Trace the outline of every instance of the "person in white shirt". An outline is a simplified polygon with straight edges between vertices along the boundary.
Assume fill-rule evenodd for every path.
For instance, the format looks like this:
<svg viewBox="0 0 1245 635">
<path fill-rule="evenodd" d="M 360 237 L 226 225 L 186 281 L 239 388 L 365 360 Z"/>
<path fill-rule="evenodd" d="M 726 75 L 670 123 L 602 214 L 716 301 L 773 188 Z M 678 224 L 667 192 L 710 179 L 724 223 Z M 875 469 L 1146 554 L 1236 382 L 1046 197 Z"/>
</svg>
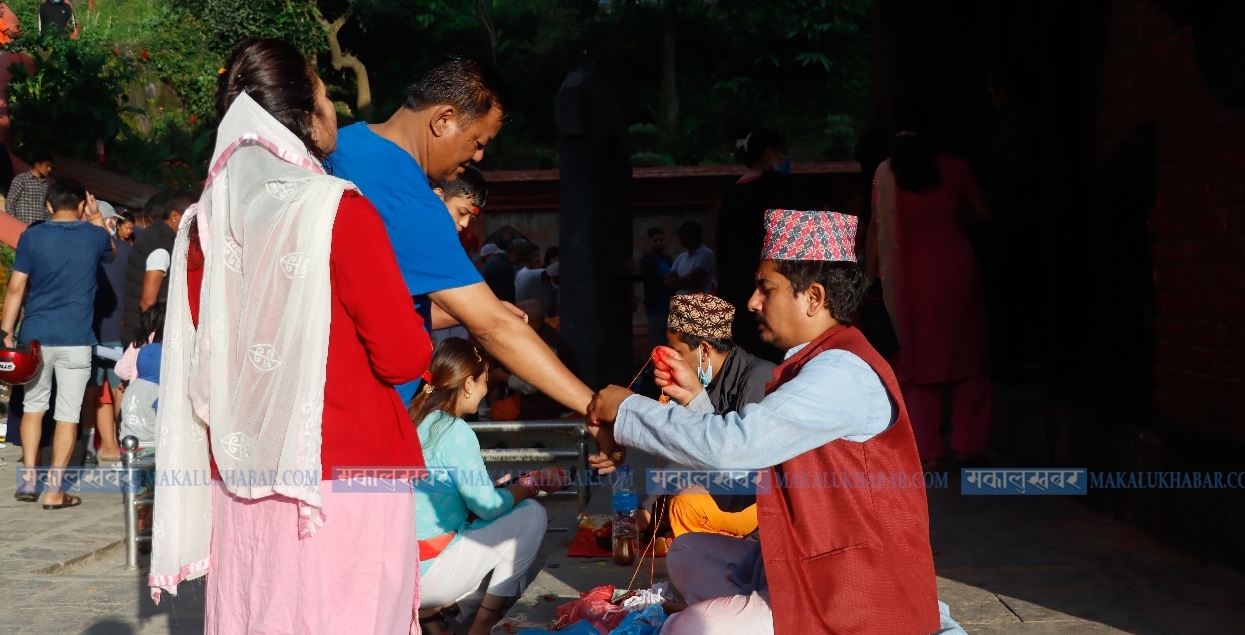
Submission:
<svg viewBox="0 0 1245 635">
<path fill-rule="evenodd" d="M 547 307 L 548 295 L 542 281 L 542 275 L 545 271 L 539 250 L 534 250 L 528 257 L 524 267 L 517 272 L 515 277 L 516 305 L 527 300 L 538 300 L 543 307 Z"/>
<path fill-rule="evenodd" d="M 716 265 L 716 259 L 713 251 L 703 245 L 703 228 L 697 221 L 687 220 L 674 232 L 687 252 L 677 255 L 671 269 L 664 282 L 665 286 L 676 295 L 684 295 L 698 293 L 712 293 L 714 286 L 713 277 Z"/>
</svg>

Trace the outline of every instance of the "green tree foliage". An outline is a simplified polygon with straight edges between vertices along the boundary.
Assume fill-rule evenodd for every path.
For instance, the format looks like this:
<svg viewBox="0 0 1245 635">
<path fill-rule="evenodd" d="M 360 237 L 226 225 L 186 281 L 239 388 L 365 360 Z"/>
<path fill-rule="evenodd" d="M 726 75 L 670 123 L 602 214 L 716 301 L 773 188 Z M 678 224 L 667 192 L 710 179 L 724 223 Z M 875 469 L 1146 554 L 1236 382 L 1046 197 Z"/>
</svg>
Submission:
<svg viewBox="0 0 1245 635">
<path fill-rule="evenodd" d="M 788 136 L 796 161 L 847 158 L 867 115 L 868 73 L 868 0 L 665 0 L 679 3 L 676 83 L 679 95 L 681 137 L 670 154 L 670 145 L 643 132 L 636 158 L 647 164 L 689 164 L 731 162 L 735 141 L 760 124 L 778 128 Z M 369 65 L 377 116 L 383 118 L 399 106 L 403 90 L 417 72 L 447 52 L 471 53 L 496 62 L 513 83 L 515 103 L 505 130 L 485 156 L 490 167 L 546 167 L 556 142 L 552 100 L 566 74 L 584 62 L 594 64 L 610 81 L 630 124 L 661 124 L 660 97 L 662 34 L 661 0 L 356 0 L 358 19 L 341 32 L 341 42 Z"/>
<path fill-rule="evenodd" d="M 173 0 L 151 0 L 164 6 L 164 10 L 151 17 L 149 25 L 144 31 L 153 66 L 163 80 L 173 87 L 186 105 L 187 113 L 201 119 L 212 119 L 215 115 L 214 103 L 219 69 L 234 44 L 251 37 L 278 37 L 297 44 L 311 59 L 328 48 L 321 28 L 315 20 L 315 3 L 304 0 L 199 0 L 190 3 Z"/>
<path fill-rule="evenodd" d="M 72 157 L 85 158 L 96 155 L 96 140 L 104 140 L 106 150 L 112 149 L 131 131 L 121 114 L 134 109 L 127 106 L 126 88 L 137 76 L 134 64 L 128 57 L 103 46 L 88 36 L 76 41 L 59 34 L 46 37 L 26 35 L 13 45 L 28 51 L 34 62 L 34 72 L 29 74 L 23 65 L 15 64 L 12 69 L 14 77 L 9 87 L 8 98 L 14 147 L 19 153 L 35 149 L 49 149 Z"/>
<path fill-rule="evenodd" d="M 349 12 L 351 17 L 338 36 L 343 48 L 367 64 L 376 119 L 385 119 L 400 106 L 409 81 L 446 53 L 470 53 L 495 62 L 512 81 L 514 97 L 505 129 L 486 154 L 486 168 L 555 167 L 557 135 L 552 101 L 567 72 L 589 62 L 608 78 L 631 127 L 637 164 L 660 165 L 732 162 L 736 140 L 762 124 L 786 133 L 794 161 L 847 158 L 868 115 L 868 0 L 194 0 L 97 0 L 95 11 L 87 13 L 85 2 L 77 2 L 85 43 L 96 42 L 108 55 L 115 49 L 131 59 L 146 50 L 137 69 L 139 83 L 157 79 L 176 91 L 181 112 L 147 112 L 152 124 L 142 126 L 147 146 L 118 147 L 117 166 L 164 181 L 180 181 L 185 171 L 202 175 L 202 155 L 209 153 L 218 71 L 232 45 L 249 36 L 274 36 L 293 42 L 314 58 L 335 100 L 355 104 L 354 75 L 330 68 L 324 32 L 314 18 L 317 10 L 330 20 Z M 666 139 L 661 99 L 663 6 L 677 4 L 676 86 L 679 100 L 677 141 Z M 10 1 L 28 31 L 33 29 L 38 0 Z M 92 103 L 112 103 L 95 96 Z"/>
</svg>

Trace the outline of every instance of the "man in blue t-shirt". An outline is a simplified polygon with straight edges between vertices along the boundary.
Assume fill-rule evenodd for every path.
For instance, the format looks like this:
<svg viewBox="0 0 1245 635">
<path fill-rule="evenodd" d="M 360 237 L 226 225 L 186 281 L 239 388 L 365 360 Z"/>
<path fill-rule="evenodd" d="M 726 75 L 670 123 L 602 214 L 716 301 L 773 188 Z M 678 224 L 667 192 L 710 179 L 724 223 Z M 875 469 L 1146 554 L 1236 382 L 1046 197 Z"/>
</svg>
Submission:
<svg viewBox="0 0 1245 635">
<path fill-rule="evenodd" d="M 463 324 L 501 364 L 568 408 L 583 414 L 594 393 L 570 372 L 532 330 L 492 293 L 466 254 L 442 202 L 431 189 L 427 180 L 452 181 L 472 162 L 482 160 L 484 147 L 500 132 L 505 108 L 505 80 L 488 64 L 472 57 L 454 56 L 425 72 L 407 91 L 404 104 L 386 123 L 374 124 L 360 123 L 338 130 L 337 149 L 327 160 L 334 174 L 355 183 L 381 214 L 405 281 L 418 304 L 425 295 L 427 326 L 435 330 Z M 601 438 L 603 456 L 613 453 L 613 438 Z M 415 383 L 398 388 L 407 403 L 415 391 Z"/>
<path fill-rule="evenodd" d="M 98 344 L 93 328 L 98 266 L 113 261 L 114 248 L 95 199 L 76 180 L 61 178 L 49 184 L 46 203 L 52 219 L 29 227 L 20 237 L 0 323 L 6 347 L 14 346 L 14 332 L 27 290 L 19 340 L 24 343 L 40 341 L 43 366 L 38 376 L 26 386 L 21 430 L 24 466 L 31 468 L 38 466 L 42 421 L 47 410 L 54 381 L 57 393 L 54 417 L 57 423 L 53 441 L 52 468 L 43 507 L 50 510 L 79 505 L 81 499 L 59 491 L 56 469 L 67 466 L 75 444 L 84 391 L 91 373 L 92 347 Z M 15 495 L 21 502 L 36 502 L 33 482 L 21 485 Z"/>
</svg>

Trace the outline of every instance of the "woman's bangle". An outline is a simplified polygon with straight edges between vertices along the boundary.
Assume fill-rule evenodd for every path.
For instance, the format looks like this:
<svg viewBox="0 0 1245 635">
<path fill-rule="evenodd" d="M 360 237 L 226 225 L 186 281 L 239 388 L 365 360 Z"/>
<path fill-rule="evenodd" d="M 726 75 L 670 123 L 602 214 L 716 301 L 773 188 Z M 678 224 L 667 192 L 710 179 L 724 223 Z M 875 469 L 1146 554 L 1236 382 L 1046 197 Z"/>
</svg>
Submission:
<svg viewBox="0 0 1245 635">
<path fill-rule="evenodd" d="M 527 491 L 530 497 L 536 497 L 540 489 L 534 477 L 529 473 L 521 476 L 518 480 L 518 484 L 524 487 Z"/>
</svg>

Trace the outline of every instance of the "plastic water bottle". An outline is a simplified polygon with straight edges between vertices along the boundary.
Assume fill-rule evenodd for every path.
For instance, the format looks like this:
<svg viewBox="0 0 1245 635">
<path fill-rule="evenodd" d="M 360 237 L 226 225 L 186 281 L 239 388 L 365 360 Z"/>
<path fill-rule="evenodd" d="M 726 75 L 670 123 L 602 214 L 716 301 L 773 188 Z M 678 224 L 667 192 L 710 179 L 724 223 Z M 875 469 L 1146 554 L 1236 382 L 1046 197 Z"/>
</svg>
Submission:
<svg viewBox="0 0 1245 635">
<path fill-rule="evenodd" d="M 638 496 L 629 467 L 624 466 L 619 469 L 618 477 L 613 487 L 612 504 L 614 515 L 612 522 L 613 552 L 613 559 L 616 564 L 622 566 L 629 565 L 635 561 L 638 538 L 637 509 L 638 505 Z"/>
</svg>

